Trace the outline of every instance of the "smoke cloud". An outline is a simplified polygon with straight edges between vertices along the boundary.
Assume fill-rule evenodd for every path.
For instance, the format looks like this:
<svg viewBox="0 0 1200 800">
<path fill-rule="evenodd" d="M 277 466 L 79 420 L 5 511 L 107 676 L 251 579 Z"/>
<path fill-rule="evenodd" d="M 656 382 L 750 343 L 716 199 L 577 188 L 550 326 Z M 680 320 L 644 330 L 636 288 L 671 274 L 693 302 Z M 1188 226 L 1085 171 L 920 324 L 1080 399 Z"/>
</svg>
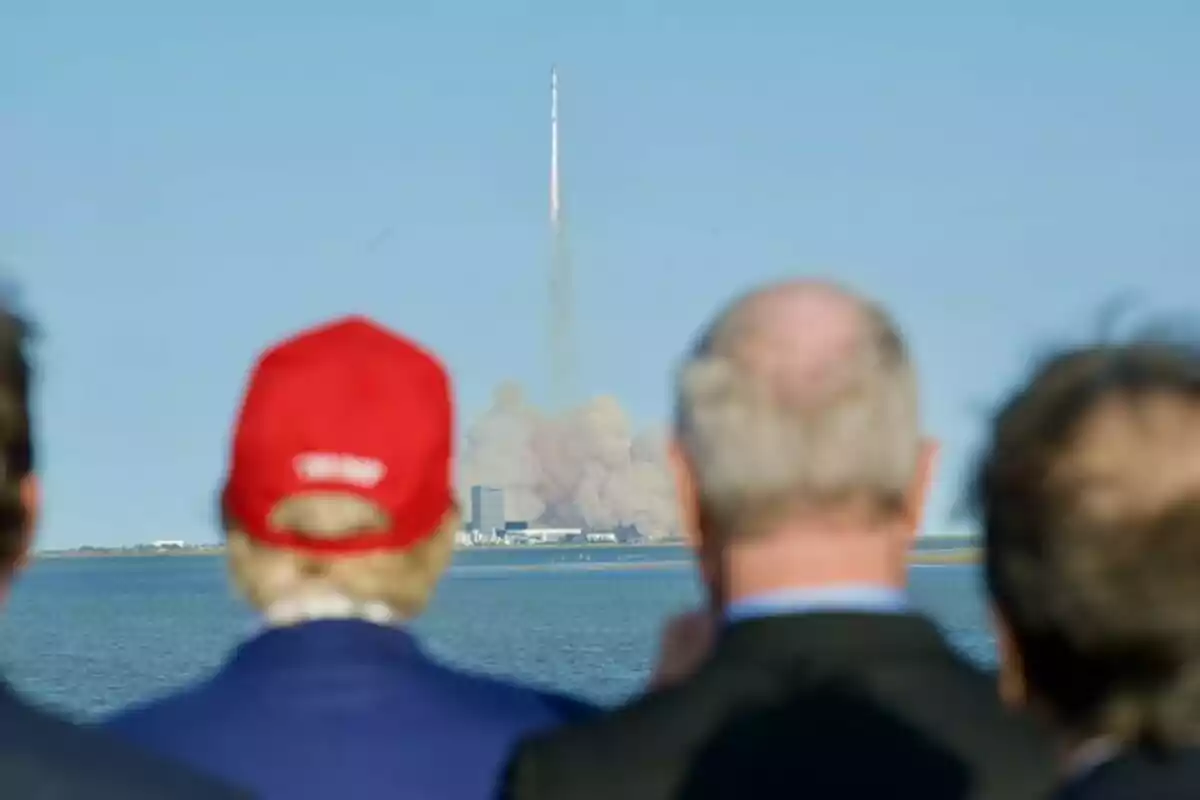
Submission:
<svg viewBox="0 0 1200 800">
<path fill-rule="evenodd" d="M 460 459 L 460 487 L 465 491 L 477 484 L 504 488 L 507 518 L 552 527 L 578 527 L 594 531 L 611 531 L 630 526 L 648 538 L 664 538 L 678 534 L 676 499 L 666 457 L 666 435 L 660 431 L 645 431 L 636 435 L 617 399 L 604 395 L 561 415 L 546 415 L 527 401 L 519 384 L 505 383 L 496 390 L 491 407 L 468 429 L 465 448 Z"/>
</svg>

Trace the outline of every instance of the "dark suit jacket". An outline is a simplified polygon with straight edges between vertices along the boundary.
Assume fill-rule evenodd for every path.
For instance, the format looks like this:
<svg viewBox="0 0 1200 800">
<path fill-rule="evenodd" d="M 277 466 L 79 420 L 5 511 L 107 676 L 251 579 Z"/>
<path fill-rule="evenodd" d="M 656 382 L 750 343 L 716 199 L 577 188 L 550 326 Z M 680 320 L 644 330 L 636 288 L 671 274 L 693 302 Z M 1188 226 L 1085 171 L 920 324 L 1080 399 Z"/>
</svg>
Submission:
<svg viewBox="0 0 1200 800">
<path fill-rule="evenodd" d="M 250 788 L 268 800 L 364 800 L 404 798 L 415 800 L 480 800 L 491 797 L 508 752 L 521 737 L 595 710 L 581 703 L 509 683 L 455 671 L 426 657 L 411 636 L 400 630 L 355 620 L 313 622 L 268 631 L 241 646 L 214 678 L 191 689 L 124 714 L 109 722 L 114 732 L 138 744 Z"/>
<path fill-rule="evenodd" d="M 858 613 L 812 613 L 737 622 L 724 633 L 708 663 L 688 682 L 644 697 L 612 715 L 535 738 L 520 748 L 506 775 L 502 795 L 513 800 L 627 800 L 774 798 L 921 798 L 925 800 L 1035 800 L 1052 790 L 1053 770 L 1049 750 L 1022 721 L 1008 715 L 998 701 L 994 682 L 951 651 L 931 622 L 917 616 Z"/>
<path fill-rule="evenodd" d="M 252 797 L 247 793 L 236 792 L 213 781 L 129 747 L 100 732 L 77 726 L 27 705 L 0 682 L 0 798 L 15 800 L 227 800 Z"/>
<path fill-rule="evenodd" d="M 1146 753 L 1129 753 L 1102 764 L 1075 780 L 1069 781 L 1056 797 L 1060 800 L 1193 800 L 1200 797 L 1200 749 L 1190 749 L 1160 757 Z"/>
</svg>

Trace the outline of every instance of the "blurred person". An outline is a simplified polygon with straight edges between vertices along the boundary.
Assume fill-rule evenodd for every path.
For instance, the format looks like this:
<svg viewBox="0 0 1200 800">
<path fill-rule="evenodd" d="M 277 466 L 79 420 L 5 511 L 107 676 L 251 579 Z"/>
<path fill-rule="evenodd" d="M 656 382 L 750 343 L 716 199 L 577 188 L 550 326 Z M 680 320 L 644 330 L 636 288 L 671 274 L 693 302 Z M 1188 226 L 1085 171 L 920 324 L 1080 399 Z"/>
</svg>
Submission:
<svg viewBox="0 0 1200 800">
<path fill-rule="evenodd" d="M 91 729 L 79 727 L 24 703 L 7 684 L 0 681 L 0 796 L 7 798 L 54 798 L 64 800 L 124 800 L 171 798 L 190 800 L 250 797 L 136 749 Z M 0 308 L 0 592 L 6 595 L 30 555 L 39 507 L 31 413 L 32 372 L 27 353 L 30 330 L 26 321 L 9 307 Z"/>
<path fill-rule="evenodd" d="M 450 379 L 439 361 L 421 347 L 365 318 L 352 317 L 311 329 L 268 350 L 253 368 L 236 427 L 221 503 L 231 577 L 244 596 L 266 618 L 267 630 L 243 645 L 210 681 L 116 716 L 110 727 L 130 740 L 254 788 L 263 798 L 361 800 L 402 797 L 474 800 L 490 796 L 505 755 L 519 736 L 587 712 L 587 706 L 565 698 L 453 670 L 429 658 L 405 627 L 422 612 L 449 563 L 460 519 L 452 491 L 454 429 Z"/>
<path fill-rule="evenodd" d="M 1048 750 L 1025 721 L 1005 710 L 992 679 L 954 652 L 932 622 L 911 608 L 905 593 L 909 549 L 918 528 L 937 448 L 920 434 L 916 375 L 902 338 L 884 311 L 867 299 L 831 283 L 801 280 L 767 286 L 736 301 L 708 327 L 678 373 L 674 460 L 683 516 L 710 599 L 711 614 L 696 612 L 675 620 L 664 640 L 658 690 L 607 716 L 533 738 L 519 747 L 506 773 L 501 795 L 518 800 L 647 800 L 792 796 L 1029 799 L 1050 788 L 1053 773 Z"/>
<path fill-rule="evenodd" d="M 995 606 L 1005 695 L 1013 703 L 1031 708 L 1057 732 L 1064 782 L 1060 798 L 1136 798 L 1162 800 L 1200 797 L 1200 346 L 1148 339 L 1062 351 L 1043 363 L 997 414 L 974 481 L 973 498 L 986 538 L 986 579 Z"/>
</svg>

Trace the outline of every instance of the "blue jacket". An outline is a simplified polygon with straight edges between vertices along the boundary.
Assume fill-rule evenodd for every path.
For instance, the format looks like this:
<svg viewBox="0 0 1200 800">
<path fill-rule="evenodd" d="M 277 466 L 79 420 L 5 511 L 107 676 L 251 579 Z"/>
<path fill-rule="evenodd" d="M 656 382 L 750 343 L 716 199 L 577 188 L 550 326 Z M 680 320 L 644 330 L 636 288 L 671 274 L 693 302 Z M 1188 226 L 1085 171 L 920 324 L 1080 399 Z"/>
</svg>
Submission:
<svg viewBox="0 0 1200 800">
<path fill-rule="evenodd" d="M 242 645 L 217 675 L 201 685 L 123 713 L 108 722 L 110 729 L 129 741 L 245 787 L 268 800 L 371 800 L 378 798 L 445 800 L 481 800 L 492 797 L 508 754 L 522 736 L 588 715 L 593 709 L 584 703 L 495 680 L 460 673 L 430 660 L 407 632 L 366 622 L 337 620 L 312 622 L 270 630 Z"/>
<path fill-rule="evenodd" d="M 108 736 L 62 720 L 19 699 L 4 682 L 0 681 L 0 795 L 6 798 L 45 798 L 101 800 L 246 800 L 252 796 L 235 790 Z"/>
</svg>

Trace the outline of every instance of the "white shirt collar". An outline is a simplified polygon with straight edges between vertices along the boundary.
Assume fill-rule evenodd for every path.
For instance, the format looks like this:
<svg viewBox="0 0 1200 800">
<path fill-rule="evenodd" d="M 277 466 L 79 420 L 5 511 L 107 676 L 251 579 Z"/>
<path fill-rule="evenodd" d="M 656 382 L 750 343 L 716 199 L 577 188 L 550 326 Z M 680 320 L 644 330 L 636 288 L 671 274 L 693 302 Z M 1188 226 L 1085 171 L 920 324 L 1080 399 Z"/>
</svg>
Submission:
<svg viewBox="0 0 1200 800">
<path fill-rule="evenodd" d="M 360 620 L 382 625 L 398 625 L 402 620 L 392 609 L 382 602 L 359 602 L 338 593 L 325 593 L 304 595 L 275 602 L 265 609 L 263 613 L 267 626 L 273 628 L 291 626 L 311 621 L 326 620 Z"/>
</svg>

